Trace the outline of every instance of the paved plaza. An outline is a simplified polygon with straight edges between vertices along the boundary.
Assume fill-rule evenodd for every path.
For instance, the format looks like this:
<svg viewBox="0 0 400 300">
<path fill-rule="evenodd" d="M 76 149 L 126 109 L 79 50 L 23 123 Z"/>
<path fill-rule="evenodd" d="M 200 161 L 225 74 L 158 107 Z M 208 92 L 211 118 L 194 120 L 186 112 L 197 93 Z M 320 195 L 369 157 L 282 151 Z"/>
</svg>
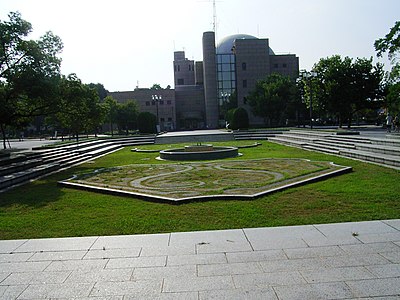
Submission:
<svg viewBox="0 0 400 300">
<path fill-rule="evenodd" d="M 400 219 L 394 220 L 298 226 L 152 234 L 148 235 L 104 236 L 49 239 L 9 240 L 0 241 L 0 299 L 42 299 L 46 298 L 83 299 L 357 299 L 400 299 Z"/>
</svg>

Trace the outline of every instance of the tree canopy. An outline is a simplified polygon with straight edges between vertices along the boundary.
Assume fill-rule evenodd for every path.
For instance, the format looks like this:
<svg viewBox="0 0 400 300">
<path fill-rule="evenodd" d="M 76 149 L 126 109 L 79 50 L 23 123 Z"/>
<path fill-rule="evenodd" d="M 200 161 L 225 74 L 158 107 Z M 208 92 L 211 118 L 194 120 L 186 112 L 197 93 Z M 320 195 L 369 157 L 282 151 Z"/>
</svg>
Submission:
<svg viewBox="0 0 400 300">
<path fill-rule="evenodd" d="M 270 126 L 280 125 L 284 125 L 288 116 L 288 110 L 289 106 L 296 102 L 298 94 L 296 84 L 288 77 L 274 73 L 266 78 L 265 80 L 261 80 L 257 82 L 254 91 L 250 93 L 247 99 L 248 104 L 251 106 L 255 115 L 264 118 L 266 124 Z"/>
<path fill-rule="evenodd" d="M 400 21 L 396 21 L 394 26 L 390 29 L 389 33 L 383 38 L 377 39 L 374 44 L 378 57 L 382 57 L 384 53 L 387 53 L 392 65 L 391 73 L 390 71 L 387 82 L 387 89 L 386 106 L 391 113 L 400 113 L 400 64 L 399 60 L 400 48 Z"/>
<path fill-rule="evenodd" d="M 129 131 L 137 128 L 137 120 L 139 112 L 139 106 L 136 101 L 132 100 L 128 100 L 127 102 L 120 104 L 117 105 L 117 124 L 120 131 L 124 129 L 127 135 L 128 135 Z"/>
<path fill-rule="evenodd" d="M 84 132 L 93 131 L 104 122 L 105 110 L 101 104 L 96 90 L 82 83 L 80 79 L 75 74 L 71 74 L 66 77 L 62 77 L 60 84 L 60 95 L 58 110 L 55 116 L 55 123 L 74 135 L 78 138 L 80 132 Z"/>
<path fill-rule="evenodd" d="M 0 20 L 0 125 L 3 136 L 3 145 L 6 149 L 6 144 L 5 127 L 10 126 L 20 127 L 27 124 L 31 121 L 33 117 L 51 113 L 56 107 L 58 89 L 60 78 L 60 68 L 61 60 L 58 56 L 62 49 L 63 45 L 60 38 L 49 31 L 37 41 L 27 39 L 27 37 L 32 30 L 32 25 L 28 22 L 22 19 L 20 14 L 16 12 L 11 12 L 8 16 L 10 20 L 6 21 Z"/>
<path fill-rule="evenodd" d="M 348 57 L 343 58 L 338 55 L 326 58 L 322 58 L 317 64 L 315 64 L 312 71 L 316 74 L 312 88 L 314 96 L 313 102 L 320 106 L 327 112 L 337 117 L 340 128 L 346 120 L 350 126 L 354 114 L 364 109 L 373 108 L 377 108 L 382 104 L 381 100 L 383 95 L 381 84 L 384 76 L 383 66 L 380 64 L 372 65 L 372 59 L 358 58 L 354 60 Z"/>
</svg>

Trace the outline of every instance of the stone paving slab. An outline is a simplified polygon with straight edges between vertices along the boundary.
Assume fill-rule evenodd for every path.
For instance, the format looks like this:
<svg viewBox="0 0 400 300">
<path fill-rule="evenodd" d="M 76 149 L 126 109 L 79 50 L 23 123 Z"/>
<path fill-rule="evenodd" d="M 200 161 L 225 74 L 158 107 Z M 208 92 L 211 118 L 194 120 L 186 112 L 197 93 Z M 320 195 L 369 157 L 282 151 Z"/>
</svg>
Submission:
<svg viewBox="0 0 400 300">
<path fill-rule="evenodd" d="M 29 240 L 24 243 L 16 249 L 15 248 L 14 252 L 32 252 L 55 251 L 88 250 L 93 244 L 96 241 L 97 237 L 77 237 L 75 238 L 63 238 L 41 239 L 37 239 Z"/>
<path fill-rule="evenodd" d="M 377 221 L 266 228 L 252 228 L 228 230 L 154 234 L 147 235 L 111 236 L 0 241 L 0 299 L 79 299 L 83 300 L 118 299 L 190 299 L 275 299 L 400 299 L 400 219 Z"/>
<path fill-rule="evenodd" d="M 91 248 L 92 249 L 118 249 L 135 248 L 147 246 L 152 247 L 168 246 L 170 234 L 150 234 L 148 235 L 138 235 L 116 236 L 107 236 L 99 237 Z"/>
</svg>

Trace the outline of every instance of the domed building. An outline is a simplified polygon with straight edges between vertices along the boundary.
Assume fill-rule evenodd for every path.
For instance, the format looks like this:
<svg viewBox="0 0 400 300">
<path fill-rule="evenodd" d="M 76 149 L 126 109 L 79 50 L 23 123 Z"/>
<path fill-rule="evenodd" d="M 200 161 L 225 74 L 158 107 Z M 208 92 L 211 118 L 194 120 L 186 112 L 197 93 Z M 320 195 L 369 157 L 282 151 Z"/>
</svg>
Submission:
<svg viewBox="0 0 400 300">
<path fill-rule="evenodd" d="M 108 93 L 118 101 L 122 103 L 134 98 L 139 106 L 139 110 L 149 112 L 156 115 L 160 131 L 181 130 L 225 127 L 225 114 L 230 108 L 243 107 L 248 112 L 250 125 L 257 126 L 262 126 L 264 120 L 254 115 L 251 108 L 247 103 L 246 98 L 255 87 L 258 80 L 264 79 L 272 73 L 277 73 L 297 79 L 299 71 L 299 58 L 294 54 L 277 54 L 270 48 L 268 39 L 261 39 L 251 35 L 237 34 L 225 37 L 216 45 L 214 32 L 204 32 L 203 37 L 203 61 L 197 61 L 186 59 L 184 51 L 174 51 L 174 89 L 169 88 L 157 90 L 137 87 L 134 91 L 116 92 Z"/>
<path fill-rule="evenodd" d="M 204 32 L 203 37 L 203 62 L 195 62 L 186 58 L 183 51 L 174 52 L 174 70 L 177 125 L 178 129 L 189 129 L 205 127 L 210 128 L 219 128 L 225 125 L 224 117 L 227 110 L 233 107 L 242 107 L 248 110 L 250 125 L 262 125 L 263 120 L 253 115 L 251 109 L 246 102 L 246 97 L 255 87 L 257 81 L 265 78 L 272 73 L 276 73 L 297 78 L 299 71 L 299 59 L 294 54 L 276 55 L 270 47 L 268 39 L 261 39 L 250 35 L 242 34 L 232 35 L 224 38 L 216 45 L 214 32 Z"/>
</svg>

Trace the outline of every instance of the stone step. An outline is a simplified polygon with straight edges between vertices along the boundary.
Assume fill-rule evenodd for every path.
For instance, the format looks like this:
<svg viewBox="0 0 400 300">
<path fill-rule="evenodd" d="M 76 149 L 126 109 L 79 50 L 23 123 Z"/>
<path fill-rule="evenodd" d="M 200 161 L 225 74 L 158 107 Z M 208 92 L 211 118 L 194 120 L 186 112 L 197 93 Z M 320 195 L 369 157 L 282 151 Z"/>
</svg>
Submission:
<svg viewBox="0 0 400 300">
<path fill-rule="evenodd" d="M 109 145 L 106 147 L 98 148 L 88 152 L 85 152 L 85 156 L 86 155 L 93 157 L 99 156 L 109 152 L 115 151 L 115 150 L 123 148 L 121 145 L 117 144 L 111 144 L 113 145 Z"/>
<path fill-rule="evenodd" d="M 371 143 L 370 139 L 366 138 L 356 137 L 356 138 L 345 136 L 337 136 L 331 135 L 333 136 L 328 136 L 324 139 L 340 144 L 347 145 L 354 145 L 354 143 L 358 143 L 360 144 L 362 143 L 367 144 L 371 144 Z"/>
<path fill-rule="evenodd" d="M 289 132 L 298 136 L 313 137 L 318 138 L 325 137 L 333 134 L 329 132 L 314 131 L 296 130 L 290 130 Z"/>
<path fill-rule="evenodd" d="M 129 140 L 116 142 L 116 144 L 123 146 L 143 145 L 154 144 L 155 142 L 155 140 L 153 139 L 148 139 L 144 140 L 144 139 L 142 140 Z"/>
<path fill-rule="evenodd" d="M 318 145 L 329 147 L 342 148 L 352 149 L 356 149 L 356 146 L 352 143 L 339 143 L 323 140 L 317 140 L 316 139 L 315 144 Z"/>
<path fill-rule="evenodd" d="M 17 155 L 8 157 L 0 159 L 0 166 L 5 166 L 24 161 L 28 158 L 27 157 L 25 154 L 19 154 Z"/>
<path fill-rule="evenodd" d="M 26 182 L 30 180 L 46 174 L 54 171 L 60 169 L 60 164 L 56 163 L 52 163 L 48 164 L 44 164 L 30 168 L 28 169 L 3 176 L 0 176 L 0 190 L 2 190 L 21 183 Z"/>
<path fill-rule="evenodd" d="M 370 152 L 386 154 L 390 155 L 399 156 L 400 158 L 400 147 L 391 146 L 374 144 L 369 145 L 365 145 L 361 144 L 356 146 L 357 150 L 366 151 Z"/>
<path fill-rule="evenodd" d="M 111 141 L 117 143 L 128 141 L 144 141 L 155 140 L 156 138 L 156 136 L 154 135 L 144 135 L 140 136 L 136 136 L 120 138 L 114 138 L 102 139 L 102 141 Z"/>
<path fill-rule="evenodd" d="M 245 136 L 235 137 L 235 140 L 264 140 L 268 140 L 270 138 L 275 137 L 275 135 L 261 135 L 259 136 Z"/>
<path fill-rule="evenodd" d="M 398 156 L 382 154 L 367 152 L 368 151 L 352 150 L 343 150 L 341 151 L 340 152 L 340 156 L 341 155 L 362 160 L 390 166 L 400 167 L 400 157 Z"/>
<path fill-rule="evenodd" d="M 321 146 L 317 146 L 306 144 L 307 145 L 303 145 L 302 148 L 315 151 L 327 153 L 332 154 L 336 154 L 336 155 L 340 154 L 340 149 L 332 147 Z"/>
<path fill-rule="evenodd" d="M 279 143 L 291 146 L 302 147 L 306 144 L 307 144 L 306 142 L 302 141 L 295 140 L 283 138 L 284 137 L 272 137 L 267 139 L 270 141 L 273 141 Z"/>
<path fill-rule="evenodd" d="M 85 154 L 83 154 L 81 155 L 75 156 L 75 157 L 64 160 L 61 162 L 60 163 L 62 167 L 63 168 L 67 168 L 72 166 L 77 165 L 86 161 L 93 159 L 93 157 Z"/>
<path fill-rule="evenodd" d="M 319 139 L 321 139 L 321 137 L 311 136 L 299 136 L 295 134 L 289 134 L 286 133 L 279 136 L 282 138 L 298 141 L 304 142 L 308 142 L 312 143 Z"/>
<path fill-rule="evenodd" d="M 43 163 L 43 159 L 30 159 L 32 160 L 27 160 L 18 162 L 3 166 L 0 167 L 0 176 L 3 176 L 17 172 L 18 172 L 37 166 Z"/>
</svg>

